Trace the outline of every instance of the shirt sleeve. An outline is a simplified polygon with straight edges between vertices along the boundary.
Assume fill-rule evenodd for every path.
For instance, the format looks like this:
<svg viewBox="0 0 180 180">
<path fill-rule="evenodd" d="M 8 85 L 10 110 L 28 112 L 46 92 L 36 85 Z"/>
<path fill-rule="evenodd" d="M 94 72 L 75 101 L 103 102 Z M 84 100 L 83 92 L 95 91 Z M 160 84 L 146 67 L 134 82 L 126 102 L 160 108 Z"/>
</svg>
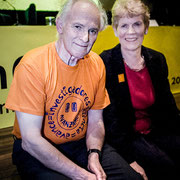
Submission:
<svg viewBox="0 0 180 180">
<path fill-rule="evenodd" d="M 16 68 L 14 75 L 14 76 L 10 89 L 6 102 L 5 107 L 8 109 L 14 110 L 31 114 L 38 115 L 44 115 L 45 94 L 44 89 L 45 89 L 43 80 L 41 72 L 39 68 L 34 66 L 33 65 L 22 62 L 23 63 L 20 62 Z"/>
<path fill-rule="evenodd" d="M 100 73 L 97 92 L 95 96 L 95 100 L 94 104 L 91 109 L 103 109 L 110 104 L 110 101 L 108 93 L 106 88 L 105 87 L 106 76 L 106 72 L 104 64 L 101 58 L 99 56 L 99 63 L 100 61 L 99 68 L 98 67 L 97 72 L 101 72 Z"/>
</svg>

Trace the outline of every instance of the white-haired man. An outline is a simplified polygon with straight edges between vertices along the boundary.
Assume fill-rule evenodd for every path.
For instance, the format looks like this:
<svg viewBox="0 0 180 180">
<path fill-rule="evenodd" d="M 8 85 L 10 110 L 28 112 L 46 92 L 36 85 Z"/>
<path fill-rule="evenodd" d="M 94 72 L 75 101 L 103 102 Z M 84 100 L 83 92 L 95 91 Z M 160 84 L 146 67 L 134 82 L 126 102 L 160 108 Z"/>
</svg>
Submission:
<svg viewBox="0 0 180 180">
<path fill-rule="evenodd" d="M 9 94 L 6 103 L 6 108 L 15 110 L 16 114 L 16 118 L 13 133 L 15 137 L 13 156 L 13 160 L 23 179 L 54 179 L 79 179 L 95 180 L 116 179 L 134 179 L 136 176 L 141 179 L 139 175 L 131 169 L 128 165 L 111 147 L 104 143 L 104 136 L 105 132 L 102 115 L 103 108 L 110 104 L 109 99 L 105 86 L 105 70 L 104 65 L 100 57 L 91 50 L 99 31 L 105 27 L 106 23 L 106 15 L 98 1 L 84 0 L 67 0 L 63 5 L 56 19 L 56 25 L 59 37 L 57 41 L 30 51 L 26 54 L 17 66 Z"/>
</svg>

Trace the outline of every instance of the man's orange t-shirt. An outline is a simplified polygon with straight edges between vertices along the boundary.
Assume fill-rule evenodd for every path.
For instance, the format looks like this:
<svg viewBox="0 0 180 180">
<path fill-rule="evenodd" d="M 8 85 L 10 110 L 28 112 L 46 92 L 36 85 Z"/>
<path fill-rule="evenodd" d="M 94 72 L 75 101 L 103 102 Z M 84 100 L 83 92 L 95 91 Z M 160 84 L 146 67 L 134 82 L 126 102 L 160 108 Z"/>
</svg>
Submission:
<svg viewBox="0 0 180 180">
<path fill-rule="evenodd" d="M 109 103 L 109 97 L 105 88 L 105 67 L 100 57 L 92 51 L 82 59 L 78 63 L 76 66 L 69 66 L 62 61 L 56 51 L 55 44 L 54 42 L 47 45 L 32 50 L 25 55 L 16 68 L 12 84 L 8 96 L 5 107 L 13 110 L 36 115 L 44 116 L 43 136 L 52 141 L 53 143 L 60 144 L 70 141 L 78 140 L 84 137 L 86 133 L 88 120 L 87 115 L 89 109 L 104 109 Z M 13 132 L 13 134 L 19 138 L 21 137 L 17 120 L 16 117 Z"/>
</svg>

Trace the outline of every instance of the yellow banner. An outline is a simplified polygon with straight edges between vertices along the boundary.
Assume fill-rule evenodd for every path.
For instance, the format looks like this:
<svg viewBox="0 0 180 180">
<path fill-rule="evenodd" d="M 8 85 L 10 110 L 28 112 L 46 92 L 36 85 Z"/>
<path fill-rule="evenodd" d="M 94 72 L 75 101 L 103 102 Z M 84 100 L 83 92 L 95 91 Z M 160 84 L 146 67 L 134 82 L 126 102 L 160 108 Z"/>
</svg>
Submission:
<svg viewBox="0 0 180 180">
<path fill-rule="evenodd" d="M 56 26 L 1 26 L 0 29 L 0 128 L 8 127 L 13 125 L 14 119 L 14 112 L 6 110 L 4 106 L 13 77 L 13 67 L 17 59 L 31 49 L 48 43 L 56 40 Z M 179 42 L 180 38 L 180 27 L 171 27 L 150 27 L 148 34 L 145 36 L 144 45 L 151 48 L 159 51 L 163 53 L 166 57 L 169 68 L 169 79 L 172 92 L 176 95 L 180 92 L 180 52 L 179 54 L 180 46 Z M 112 27 L 108 25 L 107 29 L 100 33 L 96 42 L 93 47 L 93 51 L 100 53 L 104 50 L 114 47 L 119 41 L 114 35 Z"/>
</svg>

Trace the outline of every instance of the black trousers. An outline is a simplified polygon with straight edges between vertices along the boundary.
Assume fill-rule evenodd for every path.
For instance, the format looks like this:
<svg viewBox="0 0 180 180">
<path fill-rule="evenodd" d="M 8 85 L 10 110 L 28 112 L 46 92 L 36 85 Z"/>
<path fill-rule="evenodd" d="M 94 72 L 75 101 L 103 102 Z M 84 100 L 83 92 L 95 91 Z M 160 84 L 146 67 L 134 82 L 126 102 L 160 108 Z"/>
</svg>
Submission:
<svg viewBox="0 0 180 180">
<path fill-rule="evenodd" d="M 135 155 L 136 160 L 144 169 L 148 178 L 148 180 L 175 180 L 180 179 L 180 164 L 179 166 L 180 160 L 180 136 L 172 135 L 163 135 L 151 134 L 150 132 L 150 135 L 137 135 L 137 136 L 133 142 L 134 155 Z"/>
<path fill-rule="evenodd" d="M 12 156 L 13 162 L 16 165 L 19 172 L 23 180 L 29 180 L 69 180 L 69 178 L 65 176 L 46 167 L 36 159 L 33 157 L 28 153 L 22 149 L 21 144 L 22 141 L 20 139 L 16 139 L 14 143 Z M 107 144 L 105 144 L 102 150 L 102 154 L 101 163 L 104 170 L 107 176 L 107 180 L 142 180 L 142 178 L 140 174 L 134 171 L 124 159 L 116 152 L 114 148 L 113 148 Z M 74 142 L 66 143 L 61 145 L 57 145 L 56 148 L 60 150 L 65 155 L 77 164 L 85 169 L 87 169 L 87 155 L 86 144 L 85 139 L 82 139 L 82 140 Z"/>
</svg>

